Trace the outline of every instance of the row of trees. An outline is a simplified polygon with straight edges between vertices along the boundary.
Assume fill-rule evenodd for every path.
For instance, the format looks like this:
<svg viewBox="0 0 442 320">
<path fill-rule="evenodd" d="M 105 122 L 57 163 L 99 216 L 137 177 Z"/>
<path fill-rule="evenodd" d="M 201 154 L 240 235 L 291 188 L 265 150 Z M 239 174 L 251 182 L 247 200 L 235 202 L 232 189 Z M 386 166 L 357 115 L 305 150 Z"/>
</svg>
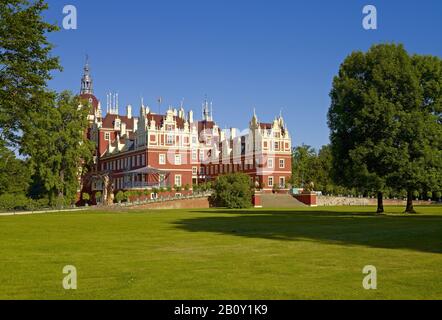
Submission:
<svg viewBox="0 0 442 320">
<path fill-rule="evenodd" d="M 0 182 L 0 204 L 12 196 L 39 204 L 45 203 L 50 206 L 72 204 L 79 186 L 78 173 L 81 166 L 91 160 L 92 148 L 91 144 L 84 135 L 87 125 L 88 110 L 78 109 L 80 101 L 68 92 L 57 93 L 47 89 L 47 83 L 52 77 L 53 72 L 61 70 L 58 58 L 51 55 L 53 46 L 47 41 L 47 35 L 57 30 L 57 26 L 46 23 L 42 18 L 43 13 L 48 7 L 43 0 L 28 1 L 24 0 L 0 1 Z M 17 201 L 17 207 L 24 207 L 23 201 Z"/>
<path fill-rule="evenodd" d="M 331 147 L 330 145 L 325 145 L 318 151 L 312 147 L 307 145 L 303 145 L 293 148 L 292 165 L 292 170 L 293 174 L 291 182 L 293 186 L 303 187 L 308 185 L 313 182 L 315 190 L 321 192 L 325 195 L 339 196 L 364 197 L 373 197 L 377 196 L 377 192 L 353 187 L 348 187 L 337 184 L 334 177 L 333 170 L 333 166 L 334 162 Z M 433 189 L 421 189 L 413 191 L 413 198 L 416 199 L 440 201 L 442 198 L 442 188 L 437 188 Z M 386 187 L 383 192 L 383 197 L 393 199 L 403 199 L 407 198 L 407 190 L 403 189 L 401 190 Z"/>
</svg>

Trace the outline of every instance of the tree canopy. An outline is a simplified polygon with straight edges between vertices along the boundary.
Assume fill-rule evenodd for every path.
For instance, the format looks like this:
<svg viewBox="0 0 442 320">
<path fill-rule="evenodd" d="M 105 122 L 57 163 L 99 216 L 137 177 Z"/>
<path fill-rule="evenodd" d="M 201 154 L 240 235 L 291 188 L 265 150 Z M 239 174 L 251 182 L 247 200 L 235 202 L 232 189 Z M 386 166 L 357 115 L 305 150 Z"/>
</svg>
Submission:
<svg viewBox="0 0 442 320">
<path fill-rule="evenodd" d="M 29 1 L 25 0 L 9 0 L 0 2 L 0 88 L 0 138 L 9 146 L 17 147 L 23 144 L 23 132 L 28 132 L 33 129 L 31 119 L 45 112 L 43 101 L 48 98 L 47 81 L 51 79 L 51 71 L 61 69 L 58 58 L 51 56 L 52 45 L 47 39 L 47 34 L 56 31 L 57 27 L 44 21 L 42 14 L 47 8 L 47 4 L 42 0 Z"/>
<path fill-rule="evenodd" d="M 378 212 L 383 212 L 382 193 L 389 188 L 397 190 L 407 189 L 409 201 L 406 211 L 412 212 L 412 192 L 426 187 L 440 188 L 441 160 L 441 123 L 440 119 L 441 89 L 441 59 L 434 57 L 410 56 L 402 45 L 384 44 L 373 46 L 367 53 L 355 52 L 346 58 L 333 82 L 333 87 L 330 95 L 332 100 L 328 116 L 331 133 L 331 148 L 333 156 L 333 169 L 335 181 L 349 187 L 355 187 L 361 190 L 378 192 Z"/>
<path fill-rule="evenodd" d="M 48 88 L 47 83 L 52 77 L 53 71 L 61 70 L 58 58 L 51 55 L 53 46 L 48 40 L 48 34 L 57 31 L 58 27 L 45 21 L 43 14 L 48 7 L 44 0 L 8 0 L 0 2 L 0 155 L 2 162 L 0 169 L 0 193 L 13 194 L 20 193 L 23 197 L 27 196 L 37 199 L 47 199 L 53 205 L 57 203 L 72 203 L 77 193 L 81 168 L 91 160 L 91 146 L 84 134 L 88 126 L 87 119 L 88 110 L 79 109 L 80 100 L 66 92 L 58 94 Z"/>
<path fill-rule="evenodd" d="M 88 140 L 85 134 L 88 124 L 87 118 L 88 110 L 84 108 L 79 108 L 80 103 L 79 99 L 68 92 L 61 92 L 57 97 L 45 116 L 37 118 L 35 128 L 29 140 L 26 152 L 31 156 L 30 160 L 36 170 L 36 174 L 43 184 L 51 203 L 58 201 L 62 198 L 68 203 L 72 203 L 79 188 L 79 179 L 86 165 L 91 161 L 93 148 L 92 142 Z"/>
</svg>

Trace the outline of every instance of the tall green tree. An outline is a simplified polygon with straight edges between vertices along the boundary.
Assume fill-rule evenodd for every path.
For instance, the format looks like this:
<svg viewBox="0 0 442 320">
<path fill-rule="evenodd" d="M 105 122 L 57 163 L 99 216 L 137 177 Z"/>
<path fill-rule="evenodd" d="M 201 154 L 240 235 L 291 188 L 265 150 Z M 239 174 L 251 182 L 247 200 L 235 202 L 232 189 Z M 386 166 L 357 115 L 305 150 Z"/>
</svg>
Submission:
<svg viewBox="0 0 442 320">
<path fill-rule="evenodd" d="M 51 79 L 51 71 L 61 68 L 57 58 L 51 56 L 52 45 L 47 41 L 47 34 L 56 31 L 57 27 L 44 21 L 41 14 L 48 8 L 44 0 L 1 0 L 0 5 L 0 139 L 6 142 L 8 146 L 17 148 L 22 145 L 23 132 L 29 132 L 33 130 L 30 119 L 46 112 L 42 100 L 46 100 L 50 95 L 46 89 L 47 81 Z"/>
<path fill-rule="evenodd" d="M 325 145 L 319 150 L 316 161 L 315 172 L 316 172 L 315 177 L 316 175 L 314 182 L 317 190 L 321 191 L 326 194 L 333 194 L 334 192 L 339 190 L 333 181 L 332 175 L 332 170 L 333 160 L 331 148 L 329 145 Z"/>
<path fill-rule="evenodd" d="M 396 139 L 400 155 L 396 159 L 394 169 L 390 175 L 390 185 L 397 189 L 403 189 L 407 191 L 407 200 L 406 213 L 414 213 L 413 202 L 413 195 L 415 191 L 421 192 L 438 190 L 442 185 L 442 85 L 442 60 L 437 57 L 415 55 L 410 59 L 415 71 L 416 80 L 418 84 L 415 100 L 403 105 L 398 111 L 397 118 L 401 125 L 399 134 Z"/>
<path fill-rule="evenodd" d="M 364 191 L 376 191 L 378 195 L 378 213 L 383 212 L 383 192 L 387 187 L 387 178 L 393 169 L 392 162 L 398 155 L 397 138 L 401 124 L 397 119 L 398 110 L 415 99 L 418 86 L 410 58 L 402 45 L 374 45 L 367 53 L 355 52 L 345 59 L 339 70 L 339 74 L 334 79 L 331 94 L 331 105 L 328 116 L 331 133 L 331 142 L 333 157 L 333 168 L 335 180 L 349 188 L 355 187 Z"/>
<path fill-rule="evenodd" d="M 90 111 L 85 108 L 79 108 L 80 102 L 78 98 L 73 96 L 68 92 L 63 92 L 57 96 L 55 105 L 48 108 L 48 113 L 41 117 L 35 119 L 35 128 L 30 137 L 24 137 L 29 141 L 26 152 L 31 156 L 30 160 L 35 168 L 36 174 L 43 183 L 49 199 L 52 204 L 59 204 L 63 203 L 72 204 L 79 189 L 79 179 L 82 171 L 92 159 L 93 144 L 88 140 L 85 134 L 88 126 L 87 116 Z M 50 103 L 54 100 L 50 99 L 46 102 Z"/>
<path fill-rule="evenodd" d="M 334 78 L 331 94 L 332 103 L 328 114 L 333 158 L 333 170 L 335 180 L 349 187 L 355 187 L 364 191 L 376 191 L 378 195 L 378 212 L 383 212 L 383 191 L 390 189 L 398 190 L 407 188 L 409 195 L 423 184 L 430 184 L 430 180 L 437 180 L 438 147 L 438 142 L 427 144 L 427 140 L 439 140 L 435 137 L 440 127 L 440 114 L 438 121 L 435 109 L 430 113 L 422 106 L 429 103 L 435 99 L 440 100 L 434 90 L 434 84 L 422 80 L 423 76 L 416 64 L 417 58 L 413 59 L 400 44 L 374 45 L 367 53 L 355 52 L 345 59 L 340 69 L 338 76 Z M 425 85 L 432 94 L 427 94 L 428 99 L 424 98 Z"/>
<path fill-rule="evenodd" d="M 315 149 L 308 145 L 303 144 L 294 148 L 292 154 L 292 179 L 291 183 L 295 186 L 299 187 L 303 187 L 307 184 L 311 182 L 315 182 L 315 167 L 316 153 Z"/>
</svg>

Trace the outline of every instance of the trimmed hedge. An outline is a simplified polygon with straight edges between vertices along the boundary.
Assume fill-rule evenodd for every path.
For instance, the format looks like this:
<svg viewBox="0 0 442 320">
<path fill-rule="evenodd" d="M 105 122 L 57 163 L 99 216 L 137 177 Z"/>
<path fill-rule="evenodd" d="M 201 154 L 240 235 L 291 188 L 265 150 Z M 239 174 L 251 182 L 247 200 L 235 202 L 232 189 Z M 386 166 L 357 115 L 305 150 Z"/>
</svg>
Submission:
<svg viewBox="0 0 442 320">
<path fill-rule="evenodd" d="M 36 210 L 46 208 L 48 207 L 48 200 L 44 199 L 36 200 L 28 198 L 22 194 L 4 194 L 0 196 L 0 211 L 20 211 L 18 210 L 29 211 Z"/>
</svg>

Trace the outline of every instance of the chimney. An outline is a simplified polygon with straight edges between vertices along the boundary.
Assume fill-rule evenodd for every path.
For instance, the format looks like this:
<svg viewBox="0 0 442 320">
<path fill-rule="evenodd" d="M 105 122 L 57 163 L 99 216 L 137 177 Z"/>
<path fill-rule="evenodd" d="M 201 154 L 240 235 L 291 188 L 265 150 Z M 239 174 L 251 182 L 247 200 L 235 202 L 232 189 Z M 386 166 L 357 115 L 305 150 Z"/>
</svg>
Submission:
<svg viewBox="0 0 442 320">
<path fill-rule="evenodd" d="M 132 107 L 133 106 L 129 105 L 127 107 L 127 115 L 128 119 L 132 119 Z"/>
<path fill-rule="evenodd" d="M 188 113 L 188 119 L 189 123 L 193 123 L 194 121 L 194 117 L 193 112 L 191 109 Z"/>
<path fill-rule="evenodd" d="M 179 110 L 178 114 L 179 118 L 184 119 L 185 113 L 184 109 L 181 107 Z"/>
<path fill-rule="evenodd" d="M 231 139 L 235 139 L 237 136 L 237 129 L 235 128 L 231 128 L 230 131 L 230 137 Z"/>
<path fill-rule="evenodd" d="M 121 135 L 122 137 L 126 136 L 126 124 L 127 123 L 123 122 L 121 124 Z"/>
</svg>

